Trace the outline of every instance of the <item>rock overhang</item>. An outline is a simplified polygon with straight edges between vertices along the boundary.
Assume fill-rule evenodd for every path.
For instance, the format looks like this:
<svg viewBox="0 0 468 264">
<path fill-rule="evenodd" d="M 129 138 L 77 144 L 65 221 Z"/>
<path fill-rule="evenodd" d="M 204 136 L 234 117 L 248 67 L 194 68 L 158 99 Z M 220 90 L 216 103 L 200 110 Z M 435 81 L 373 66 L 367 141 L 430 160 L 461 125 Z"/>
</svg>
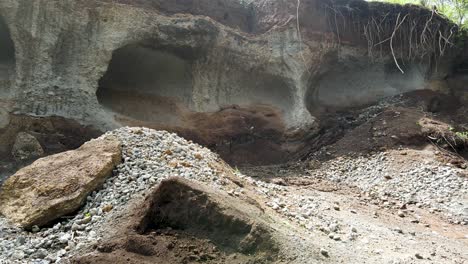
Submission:
<svg viewBox="0 0 468 264">
<path fill-rule="evenodd" d="M 299 23 L 296 23 L 297 3 L 293 1 L 218 1 L 219 6 L 203 1 L 184 1 L 181 5 L 167 1 L 76 1 L 50 2 L 46 5 L 5 0 L 0 6 L 16 47 L 18 76 L 10 86 L 14 96 L 9 100 L 14 102 L 13 112 L 37 116 L 60 116 L 105 130 L 125 125 L 144 125 L 178 131 L 191 128 L 192 114 L 205 113 L 210 115 L 232 108 L 257 115 L 259 108 L 270 107 L 263 118 L 252 118 L 262 123 L 243 124 L 247 127 L 265 131 L 264 121 L 275 115 L 281 124 L 279 132 L 286 134 L 315 127 L 321 109 L 347 106 L 354 107 L 405 91 L 424 88 L 431 74 L 423 62 L 422 71 L 410 86 L 392 80 L 399 79 L 398 73 L 386 80 L 385 67 L 394 63 L 391 54 L 384 52 L 384 56 L 373 61 L 368 58 L 368 47 L 361 44 L 360 28 L 352 28 L 353 39 L 339 34 L 335 28 L 341 24 L 330 20 L 328 5 L 332 4 L 367 11 L 364 1 L 302 1 L 299 11 Z M 130 47 L 139 47 L 180 62 L 175 71 L 186 88 L 177 90 L 154 82 L 149 89 L 131 88 L 131 93 L 138 92 L 148 103 L 136 104 L 135 109 L 125 107 L 140 99 L 102 92 L 102 80 L 112 72 L 113 62 L 122 50 Z M 148 118 L 138 113 L 151 114 L 145 104 L 152 105 L 180 100 L 162 111 L 164 115 L 176 115 L 156 124 L 148 121 L 158 120 L 159 112 Z M 148 75 L 166 77 L 171 74 L 161 69 L 172 65 L 154 55 L 158 67 Z M 376 85 L 363 85 L 363 82 L 379 82 L 379 89 L 375 90 Z M 178 120 L 177 127 L 169 127 L 173 124 L 165 120 Z M 153 100 L 147 96 L 148 90 L 159 99 Z M 243 131 L 241 143 L 249 141 Z M 114 104 L 102 103 L 112 99 L 117 100 Z M 369 11 L 361 13 L 360 22 Z M 127 76 L 129 72 L 124 70 L 121 76 Z M 374 69 L 380 69 L 378 73 L 372 74 Z M 55 17 L 56 23 L 47 17 Z M 175 78 L 162 82 L 174 82 Z M 151 59 L 150 55 L 140 59 Z"/>
</svg>

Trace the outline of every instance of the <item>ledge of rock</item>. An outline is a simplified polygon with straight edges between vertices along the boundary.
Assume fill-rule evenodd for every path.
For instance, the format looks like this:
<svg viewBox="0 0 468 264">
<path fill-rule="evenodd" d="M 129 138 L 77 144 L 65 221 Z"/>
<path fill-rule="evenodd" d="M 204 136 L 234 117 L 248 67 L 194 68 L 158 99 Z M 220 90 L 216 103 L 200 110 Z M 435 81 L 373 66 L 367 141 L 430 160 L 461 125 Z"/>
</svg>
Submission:
<svg viewBox="0 0 468 264">
<path fill-rule="evenodd" d="M 78 149 L 50 156 L 38 160 L 31 165 L 20 170 L 6 181 L 0 191 L 0 213 L 14 222 L 26 228 L 36 225 L 42 226 L 60 217 L 76 211 L 84 203 L 87 196 L 102 184 L 111 173 L 114 167 L 121 162 L 121 146 L 119 141 L 111 136 L 103 139 L 93 140 L 85 144 Z"/>
</svg>

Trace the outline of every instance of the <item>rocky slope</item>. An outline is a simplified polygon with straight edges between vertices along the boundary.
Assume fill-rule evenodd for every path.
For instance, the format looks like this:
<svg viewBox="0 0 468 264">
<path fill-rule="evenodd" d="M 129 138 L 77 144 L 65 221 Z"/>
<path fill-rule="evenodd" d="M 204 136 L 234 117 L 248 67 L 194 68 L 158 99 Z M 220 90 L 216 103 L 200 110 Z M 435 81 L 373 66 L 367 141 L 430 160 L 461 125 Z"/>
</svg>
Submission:
<svg viewBox="0 0 468 264">
<path fill-rule="evenodd" d="M 150 263 L 157 261 L 188 263 L 203 261 L 210 263 L 337 263 L 462 263 L 468 260 L 466 253 L 468 229 L 466 171 L 445 166 L 429 154 L 431 150 L 417 150 L 391 151 L 370 155 L 365 159 L 358 157 L 337 158 L 314 168 L 312 159 L 308 166 L 258 167 L 244 170 L 247 176 L 231 168 L 208 150 L 169 133 L 142 128 L 124 128 L 108 133 L 102 137 L 116 136 L 121 142 L 123 163 L 117 166 L 113 176 L 108 179 L 102 188 L 92 193 L 82 209 L 69 217 L 60 219 L 55 225 L 34 229 L 32 233 L 19 230 L 1 218 L 0 258 L 21 263 L 67 263 L 68 259 L 73 263 Z M 171 180 L 155 189 L 151 187 L 173 176 L 184 178 L 189 181 Z M 212 228 L 220 228 L 229 234 L 220 235 Z M 246 251 L 245 243 L 253 243 L 254 248 Z M 262 230 L 257 234 L 253 225 Z M 205 225 L 212 220 L 210 229 Z"/>
</svg>

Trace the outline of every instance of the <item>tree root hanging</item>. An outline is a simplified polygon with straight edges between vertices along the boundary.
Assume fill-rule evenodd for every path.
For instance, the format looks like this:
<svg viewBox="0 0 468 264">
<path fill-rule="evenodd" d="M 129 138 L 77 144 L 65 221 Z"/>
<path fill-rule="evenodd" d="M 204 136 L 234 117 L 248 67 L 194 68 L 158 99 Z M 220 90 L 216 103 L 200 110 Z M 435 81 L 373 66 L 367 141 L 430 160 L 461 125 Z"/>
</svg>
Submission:
<svg viewBox="0 0 468 264">
<path fill-rule="evenodd" d="M 435 10 L 425 9 L 421 7 L 409 6 L 404 7 L 397 5 L 377 3 L 369 4 L 367 9 L 360 7 L 353 7 L 336 4 L 335 2 L 329 2 L 323 6 L 327 13 L 330 30 L 333 31 L 339 44 L 345 39 L 351 39 L 356 41 L 356 35 L 362 41 L 367 42 L 368 52 L 368 56 L 373 59 L 383 56 L 385 49 L 391 53 L 396 66 L 401 73 L 405 72 L 399 61 L 411 61 L 428 58 L 437 60 L 444 55 L 447 49 L 453 45 L 453 38 L 458 29 L 457 26 L 441 15 Z M 343 30 L 349 23 L 356 27 L 348 27 L 348 31 Z"/>
</svg>

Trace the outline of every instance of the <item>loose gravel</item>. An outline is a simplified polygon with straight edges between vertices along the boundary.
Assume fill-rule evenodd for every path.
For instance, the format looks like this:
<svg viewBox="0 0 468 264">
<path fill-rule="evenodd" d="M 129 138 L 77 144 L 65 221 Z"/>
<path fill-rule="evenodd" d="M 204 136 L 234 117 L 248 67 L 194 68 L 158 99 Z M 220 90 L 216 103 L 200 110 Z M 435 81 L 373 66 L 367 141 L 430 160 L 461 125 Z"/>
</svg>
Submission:
<svg viewBox="0 0 468 264">
<path fill-rule="evenodd" d="M 432 212 L 442 212 L 449 221 L 456 224 L 468 225 L 468 179 L 462 175 L 463 171 L 450 165 L 436 164 L 439 162 L 421 161 L 414 162 L 409 166 L 404 166 L 385 152 L 380 152 L 369 156 L 353 157 L 339 157 L 328 162 L 318 171 L 310 171 L 311 177 L 320 177 L 349 186 L 355 186 L 362 190 L 370 200 L 387 203 L 391 200 L 399 201 L 398 207 L 407 204 L 415 204 L 419 207 L 427 208 Z"/>
<path fill-rule="evenodd" d="M 32 263 L 36 264 L 57 263 L 85 247 L 89 247 L 100 242 L 102 236 L 95 230 L 108 223 L 112 215 L 122 210 L 129 200 L 141 194 L 164 179 L 174 176 L 178 176 L 208 184 L 218 189 L 224 189 L 225 181 L 221 172 L 212 167 L 211 164 L 218 163 L 221 159 L 209 150 L 166 131 L 157 131 L 145 128 L 122 128 L 108 133 L 101 137 L 116 136 L 122 143 L 122 150 L 123 162 L 114 171 L 113 176 L 106 181 L 102 189 L 94 192 L 87 199 L 86 205 L 73 217 L 69 219 L 63 219 L 52 227 L 34 230 L 35 232 L 26 232 L 7 223 L 5 219 L 0 218 L 0 260 L 6 260 L 12 263 Z"/>
<path fill-rule="evenodd" d="M 222 161 L 218 156 L 205 148 L 179 137 L 172 133 L 144 128 L 123 128 L 107 133 L 101 137 L 116 136 L 122 143 L 123 162 L 115 169 L 113 175 L 105 183 L 102 189 L 94 192 L 89 196 L 85 205 L 74 217 L 64 218 L 50 227 L 27 232 L 13 226 L 0 217 L 0 259 L 9 263 L 64 263 L 66 259 L 84 249 L 100 243 L 104 235 L 99 232 L 112 223 L 113 217 L 124 210 L 126 204 L 163 180 L 172 176 L 179 176 L 204 183 L 233 196 L 243 196 L 243 187 L 233 188 L 223 171 L 212 165 Z M 313 178 L 323 178 L 341 184 L 359 187 L 372 200 L 384 201 L 396 200 L 402 203 L 414 203 L 427 208 L 444 212 L 451 221 L 462 224 L 466 224 L 468 212 L 464 200 L 468 193 L 468 180 L 458 175 L 460 171 L 451 167 L 421 162 L 409 168 L 398 168 L 395 161 L 385 153 L 378 153 L 367 157 L 349 158 L 337 158 L 322 164 L 321 168 L 303 173 Z M 290 193 L 291 188 L 277 184 L 263 182 L 235 172 L 235 174 L 253 186 L 260 197 L 264 197 L 267 205 L 279 214 L 303 227 L 306 233 L 318 229 L 329 236 L 330 241 L 350 242 L 365 234 L 360 230 L 364 227 L 348 225 L 341 221 L 336 221 L 330 213 L 324 215 L 324 211 L 332 212 L 341 210 L 340 205 L 333 204 L 317 196 L 304 196 L 299 193 Z M 326 258 L 331 253 L 326 249 L 321 249 L 319 253 Z"/>
</svg>

